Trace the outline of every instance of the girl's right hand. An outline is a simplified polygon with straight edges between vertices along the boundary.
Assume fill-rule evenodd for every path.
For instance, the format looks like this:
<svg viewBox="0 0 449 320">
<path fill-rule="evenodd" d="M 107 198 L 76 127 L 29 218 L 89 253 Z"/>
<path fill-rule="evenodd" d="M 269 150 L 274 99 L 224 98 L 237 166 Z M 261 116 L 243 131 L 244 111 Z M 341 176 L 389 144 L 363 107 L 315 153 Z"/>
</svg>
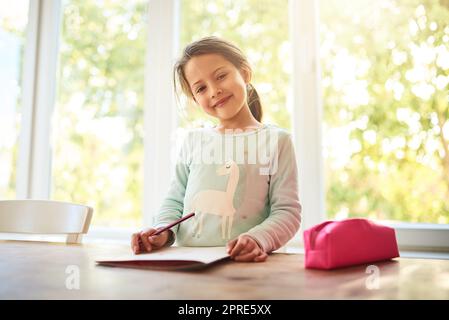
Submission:
<svg viewBox="0 0 449 320">
<path fill-rule="evenodd" d="M 143 231 L 135 233 L 132 236 L 131 243 L 131 247 L 134 253 L 137 254 L 149 252 L 162 248 L 167 242 L 169 238 L 169 230 L 163 232 L 158 235 L 152 236 L 158 229 L 150 228 Z"/>
</svg>

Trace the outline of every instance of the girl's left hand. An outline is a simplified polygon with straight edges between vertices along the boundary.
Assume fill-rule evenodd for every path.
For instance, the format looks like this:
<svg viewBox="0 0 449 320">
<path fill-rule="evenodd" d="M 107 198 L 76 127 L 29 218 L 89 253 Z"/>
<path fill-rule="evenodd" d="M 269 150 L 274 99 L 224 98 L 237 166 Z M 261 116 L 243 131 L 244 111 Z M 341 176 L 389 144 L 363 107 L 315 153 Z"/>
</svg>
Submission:
<svg viewBox="0 0 449 320">
<path fill-rule="evenodd" d="M 227 247 L 227 251 L 231 258 L 236 261 L 245 262 L 261 262 L 265 261 L 268 255 L 264 250 L 260 248 L 257 242 L 252 238 L 246 235 L 242 235 L 235 239 L 228 242 Z"/>
</svg>

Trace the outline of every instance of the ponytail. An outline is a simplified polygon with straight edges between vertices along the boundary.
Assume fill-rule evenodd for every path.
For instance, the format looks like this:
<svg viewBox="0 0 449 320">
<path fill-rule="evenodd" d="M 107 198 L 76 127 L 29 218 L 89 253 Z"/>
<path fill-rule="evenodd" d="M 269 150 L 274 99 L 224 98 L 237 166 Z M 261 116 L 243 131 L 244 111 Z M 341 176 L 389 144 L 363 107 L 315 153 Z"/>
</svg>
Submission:
<svg viewBox="0 0 449 320">
<path fill-rule="evenodd" d="M 261 122 L 263 114 L 261 102 L 258 94 L 256 90 L 252 85 L 253 84 L 247 84 L 247 102 L 251 112 L 254 117 L 257 121 Z"/>
</svg>

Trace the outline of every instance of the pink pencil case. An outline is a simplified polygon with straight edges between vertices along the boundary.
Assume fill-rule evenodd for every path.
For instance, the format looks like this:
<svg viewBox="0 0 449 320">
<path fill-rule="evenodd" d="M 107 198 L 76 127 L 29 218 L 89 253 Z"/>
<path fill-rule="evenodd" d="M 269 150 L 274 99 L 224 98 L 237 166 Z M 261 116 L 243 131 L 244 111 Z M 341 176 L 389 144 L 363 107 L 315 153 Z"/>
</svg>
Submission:
<svg viewBox="0 0 449 320">
<path fill-rule="evenodd" d="M 394 229 L 389 227 L 377 224 L 369 220 L 360 218 L 353 218 L 340 221 L 328 221 L 324 222 L 304 231 L 305 259 L 305 268 L 327 269 L 331 269 L 391 259 L 399 256 L 399 253 Z"/>
</svg>

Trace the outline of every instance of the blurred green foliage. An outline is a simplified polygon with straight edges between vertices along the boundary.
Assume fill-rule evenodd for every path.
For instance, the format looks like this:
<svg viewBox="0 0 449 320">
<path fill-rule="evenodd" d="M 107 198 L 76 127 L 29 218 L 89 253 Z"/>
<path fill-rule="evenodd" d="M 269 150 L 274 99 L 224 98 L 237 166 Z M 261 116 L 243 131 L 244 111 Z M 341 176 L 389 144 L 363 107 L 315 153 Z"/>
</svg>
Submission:
<svg viewBox="0 0 449 320">
<path fill-rule="evenodd" d="M 67 2 L 63 9 L 58 80 L 58 93 L 53 133 L 54 139 L 54 150 L 52 198 L 89 204 L 94 207 L 95 213 L 92 223 L 98 226 L 134 227 L 140 224 L 141 217 L 143 178 L 143 114 L 144 70 L 147 2 L 142 0 L 125 1 L 94 1 L 72 0 Z"/>
<path fill-rule="evenodd" d="M 328 216 L 337 218 L 363 216 L 379 219 L 435 223 L 449 223 L 449 121 L 448 93 L 449 71 L 449 5 L 447 1 L 431 0 L 372 1 L 322 0 L 320 5 L 321 23 L 321 60 L 323 84 L 324 133 L 326 143 L 326 201 Z M 335 161 L 344 152 L 347 161 Z M 345 131 L 336 139 L 332 134 Z"/>
</svg>

